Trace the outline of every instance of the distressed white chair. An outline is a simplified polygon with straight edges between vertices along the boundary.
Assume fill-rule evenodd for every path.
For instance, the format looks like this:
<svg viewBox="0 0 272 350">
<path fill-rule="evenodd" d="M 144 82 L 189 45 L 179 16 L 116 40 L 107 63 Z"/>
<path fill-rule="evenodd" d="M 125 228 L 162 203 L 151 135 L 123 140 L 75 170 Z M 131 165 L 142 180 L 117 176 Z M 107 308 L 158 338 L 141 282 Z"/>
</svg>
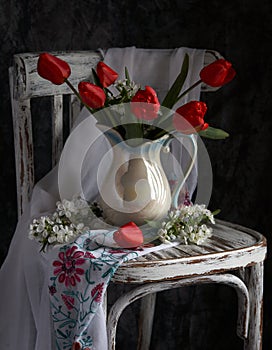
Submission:
<svg viewBox="0 0 272 350">
<path fill-rule="evenodd" d="M 217 221 L 213 236 L 200 246 L 192 245 L 181 245 L 162 251 L 155 252 L 127 262 L 118 269 L 111 282 L 130 284 L 136 287 L 117 299 L 108 314 L 108 323 L 109 349 L 115 350 L 116 329 L 119 317 L 127 306 L 137 299 L 142 298 L 138 340 L 138 350 L 148 350 L 150 344 L 156 296 L 156 292 L 191 285 L 211 283 L 218 283 L 228 285 L 236 290 L 238 297 L 238 314 L 237 333 L 244 341 L 244 350 L 260 350 L 262 346 L 262 309 L 263 287 L 263 264 L 266 254 L 266 239 L 260 234 L 252 230 L 226 222 Z M 57 163 L 63 146 L 63 95 L 69 95 L 69 117 L 71 126 L 80 110 L 80 105 L 66 85 L 54 86 L 45 80 L 39 78 L 36 72 L 38 53 L 14 55 L 14 63 L 10 70 L 10 81 L 15 147 L 17 185 L 18 217 L 22 214 L 25 204 L 29 201 L 35 181 L 31 113 L 31 99 L 37 97 L 48 96 L 52 97 L 52 166 Z M 93 51 L 82 51 L 84 52 L 54 53 L 69 63 L 72 69 L 72 74 L 70 81 L 75 85 L 87 77 L 91 70 L 101 58 L 100 53 Z M 209 63 L 217 57 L 217 53 L 213 51 L 206 51 L 205 64 Z M 209 91 L 208 87 L 203 86 L 202 91 Z"/>
</svg>

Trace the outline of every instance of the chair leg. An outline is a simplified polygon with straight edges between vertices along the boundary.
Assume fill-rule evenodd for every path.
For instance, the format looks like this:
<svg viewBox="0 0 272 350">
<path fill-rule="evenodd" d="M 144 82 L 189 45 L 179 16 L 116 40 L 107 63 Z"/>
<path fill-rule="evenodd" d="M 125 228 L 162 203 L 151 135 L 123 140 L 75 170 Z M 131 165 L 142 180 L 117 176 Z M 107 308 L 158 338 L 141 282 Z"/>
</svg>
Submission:
<svg viewBox="0 0 272 350">
<path fill-rule="evenodd" d="M 215 283 L 227 285 L 235 289 L 238 295 L 240 308 L 238 316 L 239 320 L 238 324 L 243 324 L 239 332 L 244 339 L 247 334 L 249 314 L 249 297 L 247 288 L 244 282 L 239 278 L 231 274 L 224 274 L 220 275 L 215 275 L 199 276 L 170 281 L 164 281 L 144 284 L 139 286 L 118 298 L 110 310 L 108 317 L 107 330 L 108 334 L 109 350 L 115 350 L 116 332 L 117 325 L 119 318 L 123 311 L 128 305 L 137 300 L 153 293 L 180 287 L 185 286 L 200 284 Z M 245 348 L 245 350 L 260 350 L 260 348 Z"/>
<path fill-rule="evenodd" d="M 249 332 L 248 337 L 245 341 L 244 346 L 244 350 L 262 350 L 262 331 L 263 297 L 263 263 L 259 263 L 245 269 L 245 283 L 247 286 L 249 292 L 250 304 L 250 311 Z"/>
<path fill-rule="evenodd" d="M 156 298 L 156 293 L 151 293 L 153 294 L 149 294 L 142 298 L 141 303 L 139 322 L 139 328 L 138 343 L 137 350 L 149 350 L 151 340 L 153 321 L 155 308 Z"/>
</svg>

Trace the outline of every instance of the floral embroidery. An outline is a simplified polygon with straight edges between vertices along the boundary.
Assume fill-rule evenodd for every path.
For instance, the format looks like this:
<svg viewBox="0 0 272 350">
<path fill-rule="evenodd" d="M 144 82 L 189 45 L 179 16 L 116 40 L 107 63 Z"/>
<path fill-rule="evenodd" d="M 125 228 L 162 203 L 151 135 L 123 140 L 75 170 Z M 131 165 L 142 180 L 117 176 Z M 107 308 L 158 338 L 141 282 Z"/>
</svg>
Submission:
<svg viewBox="0 0 272 350">
<path fill-rule="evenodd" d="M 129 251 L 118 249 L 109 249 L 109 253 L 112 254 L 123 254 L 121 253 L 127 254 L 128 252 Z"/>
<path fill-rule="evenodd" d="M 57 291 L 55 286 L 53 285 L 52 285 L 48 287 L 49 289 L 50 296 L 51 294 L 53 296 Z"/>
<path fill-rule="evenodd" d="M 81 350 L 82 348 L 80 343 L 78 342 L 74 342 L 72 346 L 72 350 Z"/>
<path fill-rule="evenodd" d="M 90 347 L 86 347 L 82 348 L 81 344 L 78 342 L 74 342 L 72 346 L 72 350 L 91 350 L 91 349 Z"/>
<path fill-rule="evenodd" d="M 78 237 L 74 242 L 61 247 L 57 250 L 53 251 L 55 258 L 52 259 L 51 270 L 49 278 L 50 282 L 48 288 L 50 299 L 51 315 L 55 332 L 56 349 L 67 350 L 93 350 L 94 343 L 92 333 L 90 326 L 98 308 L 103 299 L 103 295 L 112 276 L 118 267 L 128 256 L 138 256 L 137 251 L 116 249 L 98 246 L 93 239 L 93 233 L 90 231 Z"/>
<path fill-rule="evenodd" d="M 91 294 L 91 295 L 94 299 L 93 300 L 97 302 L 101 302 L 102 293 L 103 291 L 104 283 L 101 283 L 97 285 L 92 289 Z"/>
<path fill-rule="evenodd" d="M 68 310 L 72 310 L 74 306 L 75 301 L 73 297 L 62 294 L 61 295 L 62 299 L 66 306 Z"/>
<path fill-rule="evenodd" d="M 71 286 L 75 286 L 77 282 L 81 282 L 80 275 L 84 275 L 84 269 L 76 267 L 85 263 L 85 259 L 81 258 L 85 253 L 81 251 L 77 251 L 77 247 L 73 245 L 73 247 L 66 250 L 66 252 L 60 252 L 58 256 L 60 260 L 56 260 L 52 263 L 55 268 L 53 274 L 58 276 L 58 281 L 61 283 L 65 282 L 65 287 Z"/>
<path fill-rule="evenodd" d="M 88 252 L 85 252 L 84 257 L 87 258 L 91 259 L 95 259 L 95 257 L 92 253 Z"/>
</svg>

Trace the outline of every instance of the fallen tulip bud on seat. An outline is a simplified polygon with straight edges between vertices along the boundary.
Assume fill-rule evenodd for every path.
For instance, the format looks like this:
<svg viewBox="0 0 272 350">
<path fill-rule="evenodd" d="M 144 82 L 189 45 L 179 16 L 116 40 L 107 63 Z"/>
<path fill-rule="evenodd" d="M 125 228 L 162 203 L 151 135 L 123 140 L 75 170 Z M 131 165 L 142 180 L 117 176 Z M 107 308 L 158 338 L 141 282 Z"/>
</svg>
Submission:
<svg viewBox="0 0 272 350">
<path fill-rule="evenodd" d="M 116 231 L 114 232 L 113 237 L 115 241 L 119 246 L 119 247 L 126 248 L 135 248 L 140 246 L 143 244 L 144 240 L 143 234 L 141 229 L 133 222 L 130 222 L 122 226 Z"/>
</svg>

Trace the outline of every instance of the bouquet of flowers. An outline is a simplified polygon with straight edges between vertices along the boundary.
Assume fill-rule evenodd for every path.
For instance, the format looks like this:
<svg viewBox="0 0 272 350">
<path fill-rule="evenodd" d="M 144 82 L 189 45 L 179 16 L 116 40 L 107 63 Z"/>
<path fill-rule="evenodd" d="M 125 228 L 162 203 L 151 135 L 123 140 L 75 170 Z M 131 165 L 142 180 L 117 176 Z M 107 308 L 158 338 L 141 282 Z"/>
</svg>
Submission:
<svg viewBox="0 0 272 350">
<path fill-rule="evenodd" d="M 147 86 L 143 89 L 130 79 L 128 70 L 124 71 L 126 77 L 123 81 L 118 80 L 118 73 L 101 61 L 97 65 L 97 70 L 92 69 L 93 81 L 81 81 L 78 85 L 78 91 L 69 81 L 71 70 L 68 63 L 48 53 L 42 53 L 39 57 L 37 70 L 39 75 L 57 85 L 66 83 L 89 111 L 94 115 L 98 122 L 116 130 L 126 140 L 133 138 L 153 140 L 158 138 L 167 133 L 178 132 L 185 134 L 199 133 L 200 136 L 216 139 L 226 138 L 228 134 L 222 130 L 211 127 L 204 119 L 208 107 L 203 101 L 191 101 L 181 106 L 175 111 L 171 110 L 176 103 L 191 90 L 201 83 L 214 87 L 219 87 L 225 85 L 233 79 L 236 73 L 231 63 L 224 59 L 220 59 L 203 68 L 199 75 L 200 79 L 189 88 L 182 92 L 182 88 L 187 77 L 189 66 L 189 56 L 186 54 L 179 74 L 161 104 L 155 91 L 151 86 Z M 130 103 L 130 111 L 126 110 L 126 115 L 122 110 L 122 105 Z M 107 113 L 107 107 L 116 106 L 110 110 L 118 113 Z M 105 114 L 95 112 L 104 110 Z"/>
<path fill-rule="evenodd" d="M 200 71 L 199 78 L 191 87 L 182 92 L 182 88 L 187 77 L 189 66 L 189 58 L 186 54 L 180 72 L 172 86 L 160 104 L 155 90 L 150 86 L 141 87 L 130 79 L 129 72 L 125 68 L 125 79 L 120 81 L 116 72 L 102 61 L 97 64 L 96 70 L 92 69 L 93 81 L 81 81 L 76 89 L 69 81 L 71 70 L 68 63 L 48 53 L 42 53 L 39 57 L 37 69 L 39 75 L 57 85 L 66 83 L 87 109 L 91 112 L 98 122 L 118 132 L 122 139 L 128 142 L 132 139 L 145 140 L 155 140 L 166 134 L 180 133 L 188 135 L 197 133 L 201 136 L 216 139 L 224 139 L 229 135 L 223 130 L 211 127 L 204 119 L 207 111 L 207 105 L 200 101 L 191 101 L 179 107 L 175 112 L 172 108 L 179 100 L 198 85 L 204 83 L 213 87 L 219 87 L 225 85 L 233 79 L 236 73 L 231 63 L 223 59 L 218 60 L 205 67 Z M 96 227 L 96 217 L 103 217 L 103 213 L 95 203 L 90 205 L 79 198 L 70 201 L 66 200 L 57 203 L 56 211 L 50 216 L 34 219 L 30 227 L 29 238 L 37 240 L 42 246 L 41 250 L 45 250 L 48 245 L 70 242 L 83 232 Z M 170 211 L 167 217 L 157 223 L 149 223 L 158 232 L 157 237 L 164 242 L 178 239 L 185 244 L 191 243 L 200 244 L 211 235 L 212 229 L 206 225 L 214 222 L 214 215 L 203 205 L 193 205 L 190 201 L 177 209 Z M 113 234 L 113 238 L 119 247 L 132 248 L 142 245 L 144 241 L 141 229 L 133 222 L 129 222 L 121 227 Z M 83 213 L 90 213 L 89 208 L 94 215 L 88 216 Z"/>
</svg>

